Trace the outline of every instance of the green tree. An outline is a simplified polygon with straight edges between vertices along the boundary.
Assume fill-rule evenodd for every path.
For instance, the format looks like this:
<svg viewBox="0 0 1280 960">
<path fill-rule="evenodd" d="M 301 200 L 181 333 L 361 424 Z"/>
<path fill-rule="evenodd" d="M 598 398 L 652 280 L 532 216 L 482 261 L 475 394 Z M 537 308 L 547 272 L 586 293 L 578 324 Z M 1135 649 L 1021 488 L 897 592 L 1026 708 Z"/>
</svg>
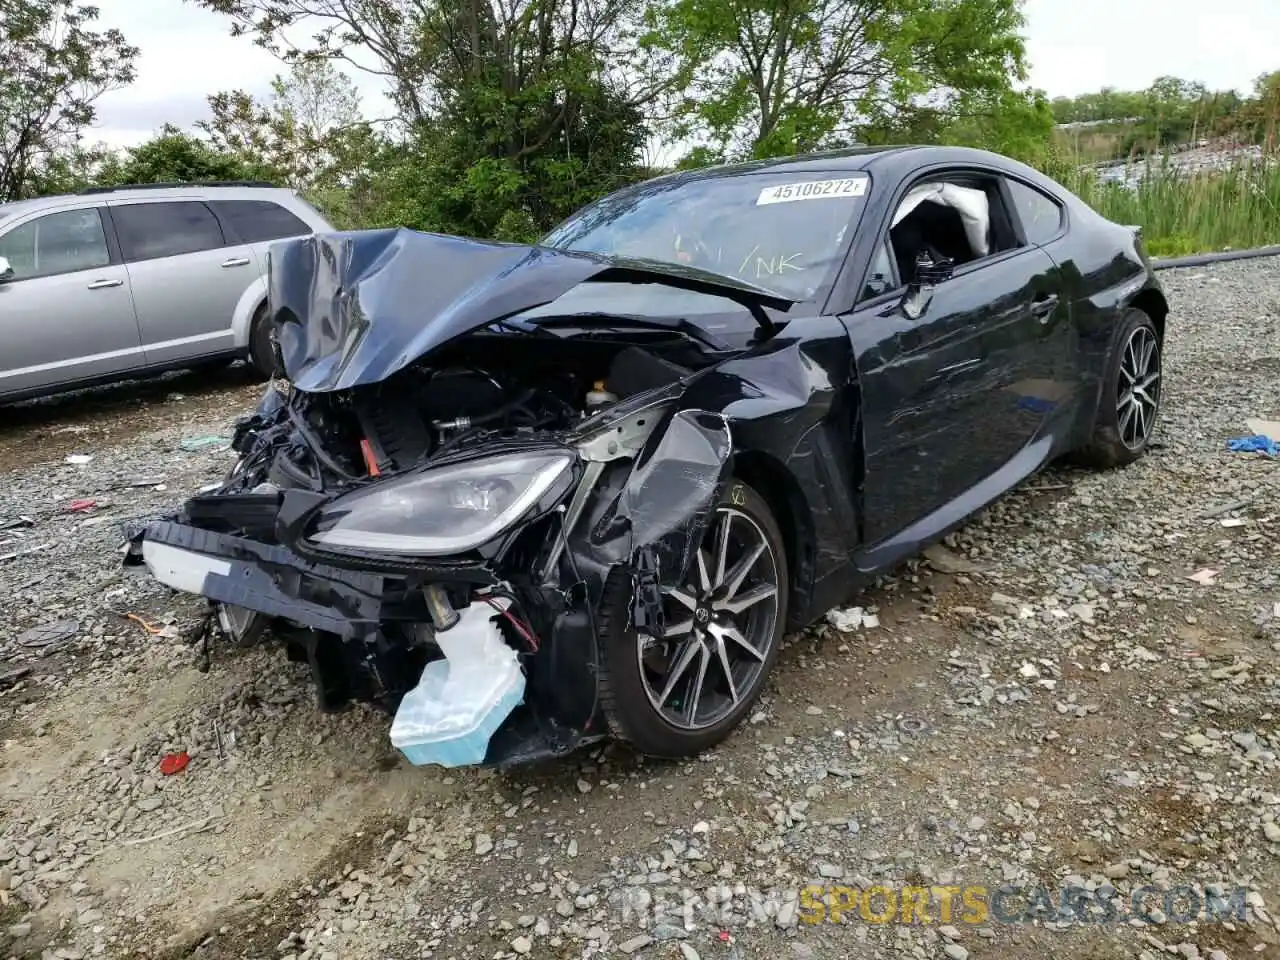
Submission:
<svg viewBox="0 0 1280 960">
<path fill-rule="evenodd" d="M 95 118 L 94 102 L 105 92 L 128 84 L 135 78 L 133 62 L 138 53 L 118 30 L 95 31 L 91 28 L 99 13 L 98 8 L 70 0 L 4 0 L 0 10 L 0 203 L 23 196 L 40 188 L 41 178 L 54 183 L 61 175 L 56 168 L 56 158 L 77 145 L 84 130 Z"/>
<path fill-rule="evenodd" d="M 264 171 L 266 175 L 299 189 L 319 189 L 339 184 L 354 171 L 348 167 L 356 158 L 351 149 L 351 137 L 360 137 L 364 123 L 361 116 L 359 95 L 349 78 L 335 68 L 332 61 L 321 59 L 296 60 L 288 76 L 277 76 L 272 83 L 272 96 L 264 103 L 242 90 L 224 91 L 208 97 L 213 119 L 196 124 L 208 135 L 214 146 Z"/>
<path fill-rule="evenodd" d="M 1240 112 L 1243 126 L 1252 141 L 1266 145 L 1269 149 L 1274 150 L 1280 145 L 1277 135 L 1280 131 L 1280 70 L 1259 76 L 1254 83 L 1253 96 L 1241 105 Z"/>
<path fill-rule="evenodd" d="M 98 182 L 104 185 L 253 179 L 260 173 L 241 159 L 167 123 L 154 138 L 138 146 L 126 150 L 123 156 L 107 162 L 98 174 Z"/>
<path fill-rule="evenodd" d="M 633 178 L 648 134 L 645 109 L 672 78 L 662 70 L 637 68 L 653 56 L 638 43 L 640 0 L 197 0 L 203 5 L 230 15 L 234 32 L 254 33 L 261 43 L 288 59 L 341 58 L 386 79 L 399 112 L 392 129 L 398 138 L 369 155 L 368 200 L 360 204 L 372 220 L 475 235 L 527 239 L 587 201 Z M 286 28 L 305 18 L 319 30 L 311 47 L 290 47 L 283 39 Z"/>
<path fill-rule="evenodd" d="M 673 56 L 684 91 L 674 102 L 675 134 L 699 141 L 708 155 L 721 157 L 770 156 L 845 144 L 861 138 L 864 131 L 927 130 L 970 112 L 972 102 L 997 98 L 1026 76 L 1020 0 L 673 0 L 652 6 L 648 44 Z"/>
</svg>

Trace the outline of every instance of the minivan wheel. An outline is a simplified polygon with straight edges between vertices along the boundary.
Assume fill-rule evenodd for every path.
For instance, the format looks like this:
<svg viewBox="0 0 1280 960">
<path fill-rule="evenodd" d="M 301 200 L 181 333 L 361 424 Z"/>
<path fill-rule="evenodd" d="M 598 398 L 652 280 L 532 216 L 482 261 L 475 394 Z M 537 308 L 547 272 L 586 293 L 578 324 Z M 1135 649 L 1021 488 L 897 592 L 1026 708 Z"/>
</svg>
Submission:
<svg viewBox="0 0 1280 960">
<path fill-rule="evenodd" d="M 613 734 L 648 755 L 675 758 L 690 757 L 725 740 L 756 702 L 777 658 L 785 627 L 789 578 L 783 536 L 764 498 L 742 482 L 732 482 L 711 519 L 689 583 L 663 587 L 664 630 L 661 638 L 639 634 L 631 624 L 632 579 L 626 570 L 615 570 L 605 585 L 600 618 L 600 702 Z"/>
<path fill-rule="evenodd" d="M 278 373 L 273 340 L 273 330 L 267 305 L 264 303 L 255 314 L 251 324 L 249 344 L 249 362 L 261 376 L 268 379 Z"/>
</svg>

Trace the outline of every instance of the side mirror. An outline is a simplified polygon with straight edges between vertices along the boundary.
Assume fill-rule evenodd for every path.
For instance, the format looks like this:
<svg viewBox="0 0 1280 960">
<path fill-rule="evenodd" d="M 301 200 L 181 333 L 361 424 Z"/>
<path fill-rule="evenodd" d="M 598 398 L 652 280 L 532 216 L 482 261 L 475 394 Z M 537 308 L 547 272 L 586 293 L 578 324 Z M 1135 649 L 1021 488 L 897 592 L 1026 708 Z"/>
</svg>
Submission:
<svg viewBox="0 0 1280 960">
<path fill-rule="evenodd" d="M 941 258 L 936 262 L 926 253 L 922 251 L 918 256 L 916 262 L 916 281 L 923 286 L 934 286 L 950 280 L 954 274 L 954 260 L 950 258 Z"/>
<path fill-rule="evenodd" d="M 14 271 L 7 258 L 0 256 L 0 284 L 14 278 Z"/>
<path fill-rule="evenodd" d="M 922 251 L 917 255 L 915 276 L 908 284 L 900 306 L 904 313 L 910 320 L 917 320 L 925 313 L 932 300 L 935 286 L 951 279 L 954 272 L 954 260 L 944 257 L 935 262 L 926 251 Z"/>
</svg>

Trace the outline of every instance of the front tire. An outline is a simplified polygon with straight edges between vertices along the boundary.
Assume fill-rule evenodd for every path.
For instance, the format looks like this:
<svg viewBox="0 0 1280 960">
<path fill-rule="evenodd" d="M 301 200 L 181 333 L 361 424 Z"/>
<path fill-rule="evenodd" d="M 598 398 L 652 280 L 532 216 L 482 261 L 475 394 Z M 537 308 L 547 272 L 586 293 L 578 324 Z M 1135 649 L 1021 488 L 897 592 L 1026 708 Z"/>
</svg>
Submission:
<svg viewBox="0 0 1280 960">
<path fill-rule="evenodd" d="M 730 734 L 756 702 L 775 663 L 785 629 L 789 582 L 784 538 L 765 500 L 751 488 L 735 480 L 724 494 L 708 526 L 690 584 L 663 587 L 665 632 L 662 638 L 641 637 L 630 624 L 631 578 L 626 570 L 615 571 L 606 582 L 599 619 L 601 704 L 613 734 L 649 756 L 687 758 L 718 744 Z"/>
<path fill-rule="evenodd" d="M 1093 431 L 1089 442 L 1077 455 L 1082 464 L 1101 469 L 1120 467 L 1136 461 L 1146 452 L 1152 437 L 1162 398 L 1162 343 L 1158 331 L 1149 316 L 1139 309 L 1129 309 L 1123 315 L 1116 345 L 1108 359 Z"/>
</svg>

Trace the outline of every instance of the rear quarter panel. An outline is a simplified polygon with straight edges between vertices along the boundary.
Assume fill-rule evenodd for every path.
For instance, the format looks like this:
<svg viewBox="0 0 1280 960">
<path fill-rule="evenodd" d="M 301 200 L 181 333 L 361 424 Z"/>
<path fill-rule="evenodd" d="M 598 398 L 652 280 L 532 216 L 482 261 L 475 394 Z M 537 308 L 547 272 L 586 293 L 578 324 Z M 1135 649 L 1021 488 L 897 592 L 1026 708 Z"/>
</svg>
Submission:
<svg viewBox="0 0 1280 960">
<path fill-rule="evenodd" d="M 1077 427 L 1078 439 L 1083 439 L 1093 425 L 1107 362 L 1119 330 L 1119 321 L 1127 309 L 1136 306 L 1149 312 L 1162 332 L 1168 303 L 1147 259 L 1139 232 L 1106 219 L 1059 185 L 1056 190 L 1068 198 L 1069 228 L 1061 238 L 1043 247 L 1061 267 L 1064 289 L 1078 337 L 1077 373 L 1083 402 Z"/>
</svg>

